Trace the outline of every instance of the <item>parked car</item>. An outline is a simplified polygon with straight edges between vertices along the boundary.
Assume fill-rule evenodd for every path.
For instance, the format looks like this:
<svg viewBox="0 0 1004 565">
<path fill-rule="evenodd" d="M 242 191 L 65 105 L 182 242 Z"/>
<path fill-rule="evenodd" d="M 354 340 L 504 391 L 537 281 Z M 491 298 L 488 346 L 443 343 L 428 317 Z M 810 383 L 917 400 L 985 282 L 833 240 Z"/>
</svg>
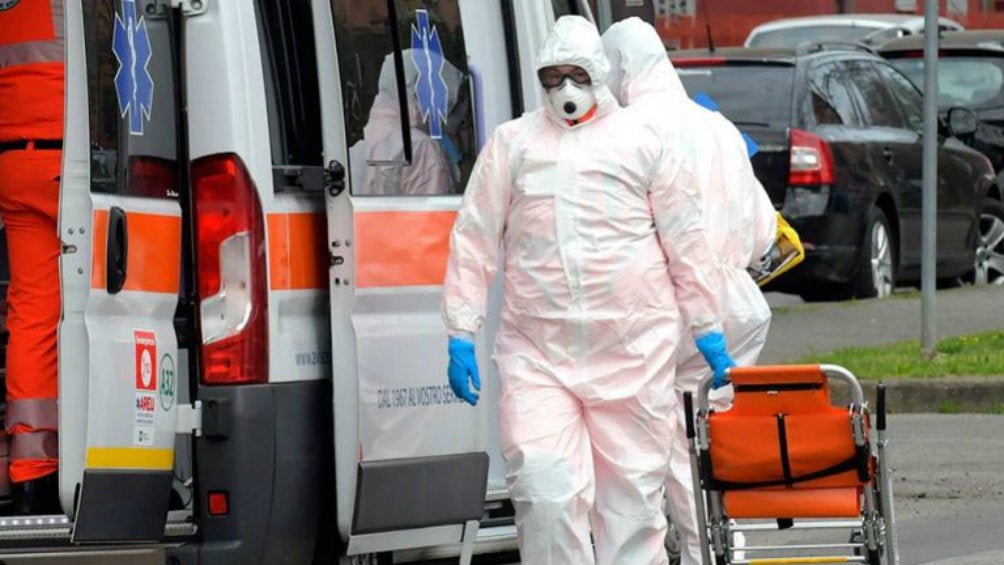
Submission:
<svg viewBox="0 0 1004 565">
<path fill-rule="evenodd" d="M 971 109 L 979 121 L 976 134 L 962 138 L 968 144 L 988 157 L 997 172 L 995 186 L 998 193 L 1004 192 L 1004 30 L 982 30 L 945 33 L 941 39 L 938 72 L 938 101 L 942 117 L 946 118 L 950 108 L 961 106 Z M 983 266 L 975 271 L 982 281 L 1004 285 L 1004 224 L 997 213 L 983 213 L 981 220 L 980 236 L 983 244 L 977 256 Z M 879 52 L 910 79 L 922 92 L 924 79 L 923 37 L 907 37 L 883 45 Z"/>
<path fill-rule="evenodd" d="M 921 261 L 922 144 L 922 95 L 905 76 L 880 57 L 865 51 L 816 49 L 730 49 L 674 52 L 672 58 L 690 95 L 704 92 L 718 103 L 722 112 L 759 144 L 760 150 L 753 160 L 754 169 L 776 206 L 799 232 L 806 247 L 807 261 L 774 283 L 774 289 L 798 294 L 808 300 L 887 296 L 898 282 L 907 284 L 919 281 Z M 1004 218 L 1001 195 L 993 183 L 993 169 L 988 159 L 949 134 L 968 135 L 965 125 L 976 126 L 971 111 L 959 108 L 951 111 L 957 131 L 951 132 L 947 122 L 939 136 L 938 224 L 938 278 L 953 279 L 973 271 L 979 246 L 978 231 L 981 210 Z"/>
<path fill-rule="evenodd" d="M 861 43 L 874 46 L 901 37 L 922 34 L 924 29 L 924 16 L 901 14 L 842 14 L 840 15 L 814 16 L 779 19 L 762 24 L 753 29 L 744 43 L 744 47 L 789 47 L 793 48 L 804 42 L 834 42 Z M 963 25 L 946 18 L 939 18 L 939 31 L 964 30 Z"/>
</svg>

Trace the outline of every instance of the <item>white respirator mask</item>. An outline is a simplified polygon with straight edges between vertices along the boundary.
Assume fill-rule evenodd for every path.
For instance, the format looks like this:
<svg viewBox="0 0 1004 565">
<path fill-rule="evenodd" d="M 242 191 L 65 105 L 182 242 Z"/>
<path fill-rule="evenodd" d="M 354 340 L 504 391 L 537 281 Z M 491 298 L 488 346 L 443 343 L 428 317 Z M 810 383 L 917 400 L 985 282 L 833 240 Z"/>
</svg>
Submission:
<svg viewBox="0 0 1004 565">
<path fill-rule="evenodd" d="M 596 104 L 596 96 L 591 85 L 580 85 L 570 79 L 566 78 L 559 87 L 547 90 L 550 103 L 555 112 L 563 119 L 577 121 L 583 118 Z"/>
</svg>

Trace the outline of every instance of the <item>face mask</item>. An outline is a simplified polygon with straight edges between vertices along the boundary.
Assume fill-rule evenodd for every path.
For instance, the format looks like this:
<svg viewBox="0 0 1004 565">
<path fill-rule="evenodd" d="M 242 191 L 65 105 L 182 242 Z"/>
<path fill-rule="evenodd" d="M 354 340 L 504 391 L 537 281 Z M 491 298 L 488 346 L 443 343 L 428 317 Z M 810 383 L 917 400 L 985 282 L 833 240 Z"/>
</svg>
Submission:
<svg viewBox="0 0 1004 565">
<path fill-rule="evenodd" d="M 548 91 L 548 96 L 553 109 L 561 117 L 568 120 L 577 121 L 586 115 L 597 104 L 595 95 L 591 85 L 580 85 L 566 78 L 560 87 Z"/>
</svg>

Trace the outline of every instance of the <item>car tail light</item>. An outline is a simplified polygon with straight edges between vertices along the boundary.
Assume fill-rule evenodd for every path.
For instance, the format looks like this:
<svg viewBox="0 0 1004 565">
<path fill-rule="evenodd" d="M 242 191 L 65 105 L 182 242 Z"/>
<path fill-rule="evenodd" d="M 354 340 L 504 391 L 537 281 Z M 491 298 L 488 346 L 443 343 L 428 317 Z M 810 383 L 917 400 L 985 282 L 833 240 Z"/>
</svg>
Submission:
<svg viewBox="0 0 1004 565">
<path fill-rule="evenodd" d="M 672 59 L 672 64 L 676 67 L 681 68 L 696 67 L 719 66 L 724 66 L 727 62 L 726 58 L 722 57 L 705 57 L 701 58 L 688 58 Z"/>
<path fill-rule="evenodd" d="M 823 185 L 832 184 L 835 179 L 833 157 L 829 144 L 817 136 L 802 130 L 792 129 L 790 135 L 790 167 L 788 185 Z"/>
<path fill-rule="evenodd" d="M 192 176 L 196 240 L 197 291 L 200 309 L 202 382 L 208 385 L 241 384 L 267 382 L 267 300 L 264 221 L 260 203 L 253 183 L 242 161 L 235 154 L 220 154 L 193 161 Z"/>
</svg>

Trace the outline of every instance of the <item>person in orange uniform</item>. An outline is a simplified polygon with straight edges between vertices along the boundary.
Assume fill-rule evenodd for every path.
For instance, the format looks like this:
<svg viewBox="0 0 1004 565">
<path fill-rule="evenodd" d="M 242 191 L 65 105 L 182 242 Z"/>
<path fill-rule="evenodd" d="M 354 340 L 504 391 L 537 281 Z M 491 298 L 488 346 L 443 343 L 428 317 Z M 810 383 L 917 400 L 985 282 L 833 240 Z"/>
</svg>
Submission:
<svg viewBox="0 0 1004 565">
<path fill-rule="evenodd" d="M 9 292 L 6 429 L 11 438 L 9 474 L 16 514 L 62 514 L 58 498 L 57 328 L 61 312 L 59 264 L 60 244 L 57 225 L 64 113 L 64 47 L 63 2 L 56 0 L 0 0 L 0 213 L 6 228 L 11 277 Z"/>
</svg>

